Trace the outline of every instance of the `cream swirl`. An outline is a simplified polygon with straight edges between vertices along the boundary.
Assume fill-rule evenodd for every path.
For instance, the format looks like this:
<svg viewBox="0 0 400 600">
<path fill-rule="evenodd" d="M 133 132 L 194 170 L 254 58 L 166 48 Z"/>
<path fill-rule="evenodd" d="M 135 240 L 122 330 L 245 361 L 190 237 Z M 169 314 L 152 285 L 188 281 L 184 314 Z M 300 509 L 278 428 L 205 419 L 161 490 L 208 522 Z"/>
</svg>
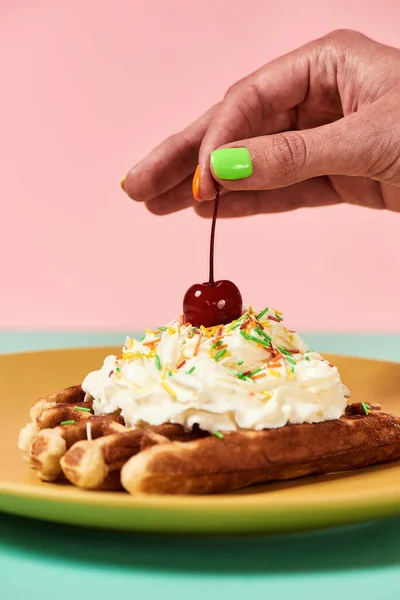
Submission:
<svg viewBox="0 0 400 600">
<path fill-rule="evenodd" d="M 257 316 L 251 308 L 239 319 L 222 327 L 196 329 L 191 325 L 175 321 L 156 332 L 147 331 L 146 336 L 140 341 L 127 337 L 120 357 L 108 356 L 100 370 L 90 373 L 81 385 L 94 399 L 94 412 L 99 415 L 109 414 L 119 409 L 128 427 L 160 424 L 168 422 L 182 424 L 186 429 L 196 424 L 209 432 L 254 429 L 277 428 L 290 423 L 311 423 L 340 418 L 344 412 L 349 391 L 342 383 L 337 369 L 317 353 L 310 350 L 296 332 L 287 330 L 283 323 L 281 313 L 268 308 Z"/>
</svg>

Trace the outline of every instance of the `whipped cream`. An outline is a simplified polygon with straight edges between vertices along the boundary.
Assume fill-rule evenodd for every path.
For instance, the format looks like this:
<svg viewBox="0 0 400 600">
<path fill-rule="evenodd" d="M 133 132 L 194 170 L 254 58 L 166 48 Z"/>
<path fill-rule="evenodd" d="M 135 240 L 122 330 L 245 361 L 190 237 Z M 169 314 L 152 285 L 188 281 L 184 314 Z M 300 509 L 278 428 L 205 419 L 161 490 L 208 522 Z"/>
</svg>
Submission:
<svg viewBox="0 0 400 600">
<path fill-rule="evenodd" d="M 189 429 L 196 423 L 201 429 L 213 432 L 217 431 L 256 430 L 281 427 L 289 423 L 313 423 L 339 418 L 343 415 L 350 393 L 342 383 L 336 368 L 316 352 L 310 350 L 297 333 L 286 329 L 280 312 L 267 308 L 258 315 L 250 308 L 240 319 L 224 326 L 205 329 L 175 321 L 153 332 L 147 330 L 144 338 L 140 341 L 127 337 L 121 356 L 107 356 L 101 369 L 90 373 L 82 384 L 83 390 L 94 398 L 93 407 L 96 415 L 106 415 L 119 410 L 129 428 L 166 423 L 178 423 Z"/>
</svg>

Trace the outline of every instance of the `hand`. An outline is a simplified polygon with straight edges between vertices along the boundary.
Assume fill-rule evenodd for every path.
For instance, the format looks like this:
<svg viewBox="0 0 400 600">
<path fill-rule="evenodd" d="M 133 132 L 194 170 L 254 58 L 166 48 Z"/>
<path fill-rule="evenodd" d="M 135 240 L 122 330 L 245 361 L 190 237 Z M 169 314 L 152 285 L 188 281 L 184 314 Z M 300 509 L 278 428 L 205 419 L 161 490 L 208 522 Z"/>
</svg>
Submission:
<svg viewBox="0 0 400 600">
<path fill-rule="evenodd" d="M 123 186 L 131 198 L 145 202 L 149 210 L 156 214 L 165 214 L 193 206 L 201 216 L 212 216 L 212 202 L 194 202 L 191 190 L 192 178 L 198 161 L 200 172 L 199 199 L 212 200 L 215 196 L 215 178 L 223 187 L 220 206 L 220 216 L 233 217 L 345 202 L 371 207 L 400 211 L 400 50 L 377 43 L 359 33 L 350 31 L 336 31 L 264 66 L 231 87 L 221 102 L 188 128 L 166 140 L 128 173 Z M 215 151 L 222 148 L 247 148 L 248 170 L 240 173 L 246 178 L 230 179 L 238 170 L 223 168 L 230 163 L 243 166 L 243 150 L 239 161 L 230 153 Z"/>
</svg>

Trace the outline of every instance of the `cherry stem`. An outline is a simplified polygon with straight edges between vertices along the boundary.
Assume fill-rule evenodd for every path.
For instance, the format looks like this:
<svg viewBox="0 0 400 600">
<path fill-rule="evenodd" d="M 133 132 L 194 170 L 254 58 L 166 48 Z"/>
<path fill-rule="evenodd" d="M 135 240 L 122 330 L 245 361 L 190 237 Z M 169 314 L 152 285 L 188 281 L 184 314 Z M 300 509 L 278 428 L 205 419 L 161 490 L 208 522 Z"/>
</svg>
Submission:
<svg viewBox="0 0 400 600">
<path fill-rule="evenodd" d="M 212 221 L 210 241 L 209 274 L 209 285 L 215 285 L 214 276 L 214 257 L 215 235 L 215 231 L 218 212 L 219 202 L 219 197 L 220 193 L 218 184 L 216 184 L 216 196 L 215 201 Z"/>
</svg>

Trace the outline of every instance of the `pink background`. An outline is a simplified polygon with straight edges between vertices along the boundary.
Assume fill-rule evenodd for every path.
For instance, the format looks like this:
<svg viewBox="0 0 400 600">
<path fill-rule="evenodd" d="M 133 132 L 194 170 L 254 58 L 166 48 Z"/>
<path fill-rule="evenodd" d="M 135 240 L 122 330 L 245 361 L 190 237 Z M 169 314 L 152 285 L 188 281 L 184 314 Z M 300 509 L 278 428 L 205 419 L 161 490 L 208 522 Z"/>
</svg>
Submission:
<svg viewBox="0 0 400 600">
<path fill-rule="evenodd" d="M 399 44 L 400 3 L 396 0 L 255 1 L 215 0 L 192 1 L 94 0 L 44 1 L 0 0 L 0 176 L 0 264 L 1 270 L 0 329 L 135 330 L 165 322 L 179 313 L 184 292 L 190 284 L 206 278 L 209 224 L 188 211 L 168 217 L 156 217 L 128 199 L 119 188 L 119 180 L 131 166 L 163 138 L 186 124 L 220 98 L 229 84 L 270 59 L 334 28 L 355 28 L 391 45 Z M 266 303 L 284 311 L 290 324 L 300 329 L 400 331 L 400 288 L 399 215 L 349 207 L 337 207 L 218 223 L 217 277 L 233 279 L 243 291 L 246 302 L 262 308 Z M 266 235 L 280 253 L 271 268 L 262 242 Z"/>
</svg>

